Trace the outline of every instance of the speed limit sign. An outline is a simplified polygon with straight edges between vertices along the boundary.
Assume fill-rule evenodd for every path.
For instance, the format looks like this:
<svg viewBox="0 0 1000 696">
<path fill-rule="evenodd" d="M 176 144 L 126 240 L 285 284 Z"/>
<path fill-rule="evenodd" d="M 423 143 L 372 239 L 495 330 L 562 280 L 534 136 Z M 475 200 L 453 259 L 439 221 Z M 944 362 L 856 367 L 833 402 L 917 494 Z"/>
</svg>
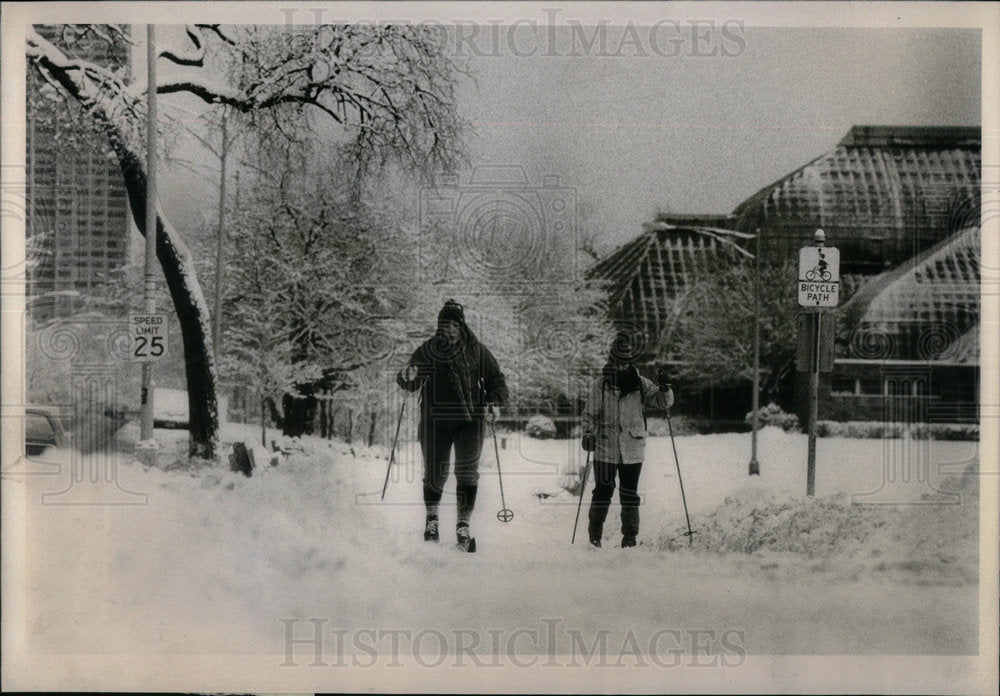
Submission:
<svg viewBox="0 0 1000 696">
<path fill-rule="evenodd" d="M 130 314 L 129 319 L 130 351 L 130 359 L 134 362 L 151 362 L 160 360 L 167 355 L 168 343 L 168 337 L 166 315 L 158 314 Z"/>
</svg>

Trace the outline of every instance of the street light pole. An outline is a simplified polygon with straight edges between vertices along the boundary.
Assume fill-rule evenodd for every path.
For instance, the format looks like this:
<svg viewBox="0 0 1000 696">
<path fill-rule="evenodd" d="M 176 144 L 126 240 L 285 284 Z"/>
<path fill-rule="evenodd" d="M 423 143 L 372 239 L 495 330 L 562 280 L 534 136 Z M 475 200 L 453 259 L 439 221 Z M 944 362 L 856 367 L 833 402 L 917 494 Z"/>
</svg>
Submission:
<svg viewBox="0 0 1000 696">
<path fill-rule="evenodd" d="M 753 375 L 752 416 L 752 451 L 748 475 L 760 475 L 759 462 L 757 458 L 759 419 L 760 362 L 760 262 L 761 244 L 760 240 L 761 230 L 757 227 L 755 243 L 755 270 L 754 293 L 754 352 Z"/>
<path fill-rule="evenodd" d="M 155 313 L 157 217 L 156 210 L 156 128 L 157 124 L 156 101 L 156 65 L 155 26 L 150 23 L 147 27 L 147 63 L 148 77 L 147 98 L 148 102 L 147 115 L 147 154 L 145 224 L 144 303 L 144 312 L 150 315 Z M 152 441 L 153 435 L 154 383 L 152 377 L 152 363 L 146 360 L 142 365 L 141 416 L 140 439 L 144 441 Z M 150 449 L 151 456 L 155 458 L 155 444 Z"/>
<path fill-rule="evenodd" d="M 810 374 L 809 385 L 809 415 L 807 461 L 807 496 L 813 496 L 815 491 L 816 444 L 818 411 L 818 396 L 820 365 L 821 333 L 821 310 L 817 309 L 814 313 L 812 322 Z M 825 245 L 825 233 L 819 228 L 814 234 L 814 243 L 818 248 Z"/>
<path fill-rule="evenodd" d="M 227 114 L 223 110 L 222 128 L 221 166 L 216 257 L 216 263 L 213 323 L 213 352 L 217 365 L 221 351 L 221 333 L 222 319 L 221 315 L 223 274 L 223 255 L 224 245 L 227 162 L 228 151 Z"/>
</svg>

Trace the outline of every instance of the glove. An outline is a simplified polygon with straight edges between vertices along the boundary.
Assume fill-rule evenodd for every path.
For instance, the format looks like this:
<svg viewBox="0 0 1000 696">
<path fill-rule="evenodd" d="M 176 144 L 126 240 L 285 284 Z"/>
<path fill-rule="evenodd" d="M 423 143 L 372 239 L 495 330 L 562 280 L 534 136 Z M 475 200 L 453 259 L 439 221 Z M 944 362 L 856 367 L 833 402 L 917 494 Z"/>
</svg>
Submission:
<svg viewBox="0 0 1000 696">
<path fill-rule="evenodd" d="M 666 392 L 671 389 L 671 385 L 669 376 L 666 370 L 661 369 L 658 372 L 656 377 L 659 388 L 661 392 Z"/>
<path fill-rule="evenodd" d="M 585 433 L 582 438 L 582 446 L 585 451 L 590 452 L 595 451 L 596 447 L 596 439 L 594 433 Z"/>
<path fill-rule="evenodd" d="M 499 415 L 499 408 L 492 404 L 490 404 L 485 415 L 485 421 L 491 424 L 495 423 L 496 420 Z"/>
<path fill-rule="evenodd" d="M 416 365 L 411 364 L 397 373 L 396 380 L 399 387 L 410 392 L 414 392 L 421 388 L 423 381 L 419 383 L 416 381 L 419 375 L 419 371 Z"/>
</svg>

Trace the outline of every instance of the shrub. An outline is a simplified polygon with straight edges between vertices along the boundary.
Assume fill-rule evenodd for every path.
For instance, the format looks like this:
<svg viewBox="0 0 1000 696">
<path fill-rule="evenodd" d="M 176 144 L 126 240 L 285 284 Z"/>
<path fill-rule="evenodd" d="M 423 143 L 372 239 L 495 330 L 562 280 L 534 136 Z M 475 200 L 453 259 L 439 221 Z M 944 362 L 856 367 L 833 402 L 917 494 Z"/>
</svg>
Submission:
<svg viewBox="0 0 1000 696">
<path fill-rule="evenodd" d="M 942 424 L 931 424 L 931 432 L 934 439 L 941 440 L 952 440 L 975 441 L 979 440 L 980 434 L 980 428 L 978 424 L 963 424 L 946 423 Z"/>
<path fill-rule="evenodd" d="M 556 433 L 556 427 L 551 418 L 540 414 L 536 414 L 530 418 L 526 426 L 526 432 L 529 436 L 540 439 L 551 439 L 555 437 Z"/>
<path fill-rule="evenodd" d="M 669 436 L 672 428 L 673 435 L 678 436 L 683 436 L 699 434 L 703 429 L 703 424 L 697 419 L 678 414 L 671 417 L 669 425 L 665 418 L 658 418 L 651 417 L 647 419 L 647 429 L 650 436 L 656 436 L 660 437 Z"/>
<path fill-rule="evenodd" d="M 818 421 L 817 426 L 817 437 L 839 437 L 859 439 L 902 438 L 906 429 L 902 423 L 888 423 L 881 421 L 850 421 L 846 422 L 828 421 Z M 935 423 L 914 423 L 909 429 L 909 436 L 918 439 L 951 440 L 974 441 L 979 439 L 979 426 L 975 424 Z"/>
<path fill-rule="evenodd" d="M 776 404 L 772 402 L 758 410 L 760 427 L 773 426 L 778 427 L 787 432 L 800 432 L 801 430 L 798 417 L 794 414 L 790 414 L 785 412 Z M 752 425 L 753 419 L 753 411 L 749 411 L 744 419 L 747 423 Z"/>
</svg>

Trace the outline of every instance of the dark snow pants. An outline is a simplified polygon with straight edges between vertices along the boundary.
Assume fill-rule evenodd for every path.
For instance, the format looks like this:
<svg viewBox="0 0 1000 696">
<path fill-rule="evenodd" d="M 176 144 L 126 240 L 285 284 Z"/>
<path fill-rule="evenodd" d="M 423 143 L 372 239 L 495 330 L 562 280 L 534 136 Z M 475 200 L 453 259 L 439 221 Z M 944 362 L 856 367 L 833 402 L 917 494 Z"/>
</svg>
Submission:
<svg viewBox="0 0 1000 696">
<path fill-rule="evenodd" d="M 589 531 L 592 536 L 601 534 L 615 488 L 615 477 L 617 473 L 620 483 L 619 496 L 621 507 L 622 535 L 634 537 L 639 533 L 639 512 L 640 498 L 637 493 L 637 489 L 642 463 L 628 464 L 616 464 L 594 460 L 594 475 L 595 485 L 589 510 Z"/>
<path fill-rule="evenodd" d="M 457 502 L 461 518 L 462 509 L 470 513 L 475 503 L 479 478 L 478 468 L 485 435 L 484 420 L 461 421 L 442 419 L 431 419 L 421 427 L 420 438 L 424 462 L 423 492 L 425 504 L 436 505 L 440 500 L 449 473 L 451 452 L 454 447 Z"/>
</svg>

